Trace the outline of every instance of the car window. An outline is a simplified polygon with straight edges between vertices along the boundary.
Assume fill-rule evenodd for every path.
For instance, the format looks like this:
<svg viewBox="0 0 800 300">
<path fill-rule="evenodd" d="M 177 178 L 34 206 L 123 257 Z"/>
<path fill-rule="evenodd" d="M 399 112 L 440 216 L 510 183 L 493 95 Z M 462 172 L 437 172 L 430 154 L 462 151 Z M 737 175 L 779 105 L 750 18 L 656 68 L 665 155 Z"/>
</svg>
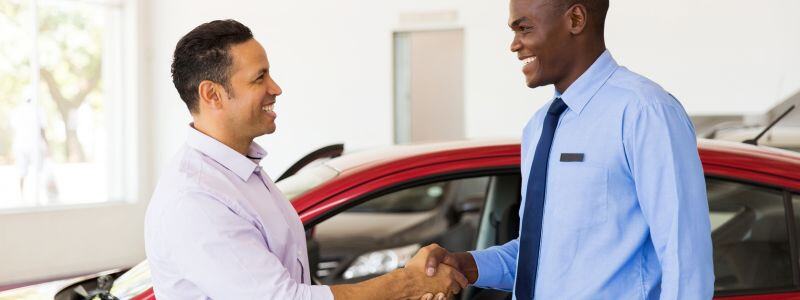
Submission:
<svg viewBox="0 0 800 300">
<path fill-rule="evenodd" d="M 380 213 L 410 213 L 428 211 L 437 207 L 445 197 L 444 193 L 446 188 L 448 188 L 449 182 L 441 182 L 407 189 L 379 197 L 352 208 L 347 212 Z"/>
<path fill-rule="evenodd" d="M 782 191 L 720 179 L 710 178 L 706 180 L 714 251 L 715 291 L 771 289 L 792 286 L 792 272 L 784 202 Z"/>
<path fill-rule="evenodd" d="M 313 273 L 322 284 L 336 284 L 360 281 L 383 274 L 402 266 L 414 255 L 419 248 L 431 243 L 437 243 L 453 251 L 466 251 L 474 248 L 479 216 L 484 201 L 489 177 L 472 177 L 421 184 L 375 197 L 335 215 L 315 226 L 308 244 Z"/>
</svg>

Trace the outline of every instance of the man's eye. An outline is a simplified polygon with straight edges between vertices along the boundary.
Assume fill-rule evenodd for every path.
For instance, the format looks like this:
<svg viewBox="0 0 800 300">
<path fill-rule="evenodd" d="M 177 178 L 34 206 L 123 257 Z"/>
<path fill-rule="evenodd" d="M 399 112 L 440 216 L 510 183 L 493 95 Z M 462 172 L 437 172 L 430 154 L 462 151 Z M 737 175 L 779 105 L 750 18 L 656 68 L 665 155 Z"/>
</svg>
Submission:
<svg viewBox="0 0 800 300">
<path fill-rule="evenodd" d="M 520 28 L 520 32 L 521 31 L 525 33 L 532 31 L 533 27 L 527 26 L 521 26 Z"/>
</svg>

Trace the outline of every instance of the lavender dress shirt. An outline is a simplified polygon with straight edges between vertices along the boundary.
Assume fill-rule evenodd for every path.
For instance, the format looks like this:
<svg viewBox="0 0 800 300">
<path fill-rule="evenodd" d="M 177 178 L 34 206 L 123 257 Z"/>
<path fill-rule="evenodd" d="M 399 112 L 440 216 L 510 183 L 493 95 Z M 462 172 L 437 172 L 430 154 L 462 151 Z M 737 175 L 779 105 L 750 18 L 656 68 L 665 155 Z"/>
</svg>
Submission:
<svg viewBox="0 0 800 300">
<path fill-rule="evenodd" d="M 267 152 L 254 142 L 250 147 L 247 157 L 190 126 L 186 143 L 163 172 L 147 209 L 145 220 L 145 247 L 151 270 L 155 294 L 158 299 L 334 299 L 329 286 L 311 285 L 304 229 L 298 215 L 289 202 L 258 164 Z"/>
</svg>

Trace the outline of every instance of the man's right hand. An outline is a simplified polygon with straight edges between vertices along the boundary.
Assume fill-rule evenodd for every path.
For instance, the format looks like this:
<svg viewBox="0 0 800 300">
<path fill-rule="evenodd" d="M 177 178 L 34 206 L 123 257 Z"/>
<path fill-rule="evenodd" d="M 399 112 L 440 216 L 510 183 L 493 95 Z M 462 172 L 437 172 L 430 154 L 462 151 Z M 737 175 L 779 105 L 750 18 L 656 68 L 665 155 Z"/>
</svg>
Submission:
<svg viewBox="0 0 800 300">
<path fill-rule="evenodd" d="M 424 261 L 423 256 L 416 256 L 403 268 L 397 269 L 389 273 L 369 280 L 354 284 L 337 285 L 331 286 L 331 290 L 336 300 L 387 299 L 433 299 L 435 294 L 438 299 L 449 299 L 460 292 L 468 284 L 466 278 L 456 269 L 447 265 L 440 265 L 433 276 L 426 275 L 425 270 L 422 266 Z"/>
<path fill-rule="evenodd" d="M 423 270 L 430 277 L 434 277 L 441 264 L 447 265 L 457 270 L 465 276 L 469 284 L 474 283 L 478 277 L 478 270 L 474 259 L 470 253 L 466 252 L 451 253 L 437 244 L 432 244 L 420 249 L 412 260 L 405 267 L 416 268 Z"/>
</svg>

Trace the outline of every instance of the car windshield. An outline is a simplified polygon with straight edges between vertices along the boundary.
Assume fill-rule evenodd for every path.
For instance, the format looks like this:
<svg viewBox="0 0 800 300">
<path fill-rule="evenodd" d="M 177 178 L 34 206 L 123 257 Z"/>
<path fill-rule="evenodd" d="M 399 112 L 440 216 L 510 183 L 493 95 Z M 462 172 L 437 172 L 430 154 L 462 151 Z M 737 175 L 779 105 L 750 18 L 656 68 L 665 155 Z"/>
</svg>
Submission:
<svg viewBox="0 0 800 300">
<path fill-rule="evenodd" d="M 428 211 L 437 207 L 444 197 L 447 186 L 447 182 L 441 182 L 407 189 L 385 195 L 351 208 L 348 212 L 367 213 L 411 213 Z"/>
<path fill-rule="evenodd" d="M 337 176 L 340 172 L 325 164 L 321 164 L 311 167 L 307 167 L 302 169 L 295 174 L 276 183 L 278 187 L 291 202 L 298 196 L 313 188 L 318 186 L 328 181 Z"/>
</svg>

